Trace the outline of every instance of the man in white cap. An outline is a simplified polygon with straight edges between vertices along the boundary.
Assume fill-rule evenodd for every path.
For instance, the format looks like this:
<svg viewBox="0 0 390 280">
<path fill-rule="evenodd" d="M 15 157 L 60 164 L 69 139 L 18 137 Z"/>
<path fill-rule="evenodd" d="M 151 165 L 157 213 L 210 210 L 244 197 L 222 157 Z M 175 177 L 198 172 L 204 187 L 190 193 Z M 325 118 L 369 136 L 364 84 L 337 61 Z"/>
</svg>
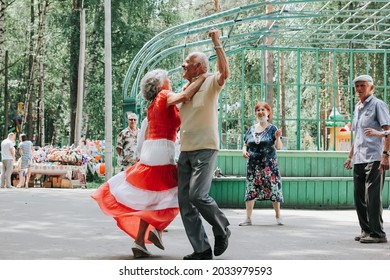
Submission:
<svg viewBox="0 0 390 280">
<path fill-rule="evenodd" d="M 127 115 L 128 127 L 127 127 L 121 131 L 118 137 L 116 148 L 116 151 L 119 156 L 118 159 L 122 168 L 121 170 L 124 171 L 129 167 L 135 164 L 137 160 L 137 140 L 138 130 L 137 126 L 138 120 L 138 116 L 132 112 L 128 112 Z"/>
<path fill-rule="evenodd" d="M 381 131 L 390 129 L 390 117 L 387 104 L 373 95 L 374 86 L 372 77 L 368 75 L 363 75 L 356 77 L 353 81 L 355 91 L 359 99 L 354 111 L 352 129 L 354 132 L 354 142 L 349 153 L 349 158 L 344 162 L 344 167 L 351 170 L 353 162 L 354 194 L 355 206 L 361 230 L 361 234 L 355 237 L 355 241 L 359 241 L 362 243 L 387 243 L 386 234 L 383 229 L 382 208 L 382 193 L 385 175 L 385 170 L 389 170 L 390 141 L 390 137 L 385 138 L 373 137 L 364 133 L 365 129 L 370 128 Z"/>
</svg>

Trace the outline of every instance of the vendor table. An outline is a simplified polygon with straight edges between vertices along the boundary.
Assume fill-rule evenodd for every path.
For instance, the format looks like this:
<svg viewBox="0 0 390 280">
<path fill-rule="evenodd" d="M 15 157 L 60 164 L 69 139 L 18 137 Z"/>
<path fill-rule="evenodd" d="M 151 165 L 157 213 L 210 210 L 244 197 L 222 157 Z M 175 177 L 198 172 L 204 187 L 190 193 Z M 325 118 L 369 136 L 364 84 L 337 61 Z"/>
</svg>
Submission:
<svg viewBox="0 0 390 280">
<path fill-rule="evenodd" d="M 31 166 L 31 170 L 32 178 L 39 174 L 40 175 L 46 175 L 50 177 L 63 177 L 68 179 L 72 181 L 72 188 L 74 184 L 79 184 L 77 185 L 81 184 L 76 182 L 79 180 L 72 180 L 74 172 L 79 171 L 83 174 L 85 175 L 86 173 L 86 167 L 84 166 L 66 165 L 57 165 L 41 163 L 36 163 Z M 18 173 L 18 169 L 17 165 L 14 165 L 13 173 L 16 174 Z M 0 161 L 0 174 L 2 169 L 2 164 Z"/>
</svg>

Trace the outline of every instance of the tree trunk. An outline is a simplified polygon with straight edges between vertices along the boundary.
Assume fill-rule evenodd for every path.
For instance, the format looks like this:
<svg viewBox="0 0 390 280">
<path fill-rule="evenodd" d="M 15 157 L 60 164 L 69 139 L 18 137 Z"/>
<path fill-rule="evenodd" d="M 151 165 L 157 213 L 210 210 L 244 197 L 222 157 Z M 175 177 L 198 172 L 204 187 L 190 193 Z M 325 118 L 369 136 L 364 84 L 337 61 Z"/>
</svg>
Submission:
<svg viewBox="0 0 390 280">
<path fill-rule="evenodd" d="M 343 104 L 344 96 L 343 92 L 343 88 L 342 87 L 338 87 L 337 90 L 337 103 L 338 101 L 337 108 L 338 108 L 340 113 L 343 114 L 345 114 L 345 112 Z M 337 85 L 342 85 L 343 82 L 342 79 L 343 76 L 338 66 L 337 69 Z"/>
<path fill-rule="evenodd" d="M 38 32 L 37 46 L 35 50 L 33 55 L 30 55 L 29 84 L 25 102 L 27 108 L 25 113 L 26 119 L 29 121 L 28 126 L 28 130 L 27 134 L 29 139 L 33 139 L 34 130 L 33 115 L 33 95 L 35 80 L 35 73 L 36 69 L 37 57 L 40 57 L 40 59 L 43 59 L 44 53 L 44 44 L 45 26 L 46 14 L 49 3 L 49 0 L 40 0 L 39 5 L 38 14 L 38 27 L 37 34 Z M 35 0 L 31 0 L 31 6 L 33 6 Z M 35 22 L 33 18 L 31 18 L 31 22 Z M 30 49 L 32 42 L 32 37 L 30 43 Z M 32 14 L 34 9 L 31 7 Z M 30 36 L 34 35 L 30 32 Z M 24 128 L 22 125 L 22 131 Z M 38 85 L 39 90 L 40 85 Z"/>
<path fill-rule="evenodd" d="M 35 61 L 34 48 L 34 28 L 35 16 L 34 1 L 36 0 L 31 0 L 30 5 L 30 23 L 31 27 L 30 31 L 29 46 L 30 55 L 29 56 L 29 68 L 27 86 L 27 90 L 24 108 L 25 106 L 24 118 L 23 122 L 21 126 L 23 132 L 26 121 L 28 120 L 28 126 L 31 127 L 33 126 L 32 107 L 32 94 L 34 87 L 34 65 Z M 29 138 L 30 137 L 30 133 L 28 133 Z"/>
<path fill-rule="evenodd" d="M 4 128 L 3 132 L 5 137 L 8 133 L 8 120 L 9 122 L 8 116 L 9 112 L 8 109 L 9 105 L 9 101 L 8 84 L 7 86 L 8 78 L 8 53 L 6 50 L 5 54 L 4 67 L 4 101 Z M 3 69 L 3 58 L 4 38 L 4 24 L 5 8 L 5 4 L 4 0 L 0 0 L 0 81 L 1 81 Z"/>
<path fill-rule="evenodd" d="M 5 4 L 4 0 L 0 0 L 0 76 L 2 72 L 2 65 L 4 42 L 4 24 L 5 8 Z"/>
<path fill-rule="evenodd" d="M 112 66 L 111 61 L 112 57 L 111 44 L 111 0 L 105 0 L 105 30 L 104 34 L 105 58 L 105 160 L 106 172 L 105 177 L 108 181 L 112 176 L 112 113 Z"/>
<path fill-rule="evenodd" d="M 30 32 L 30 38 L 29 45 L 30 53 L 31 55 L 34 51 L 34 40 L 33 42 L 34 34 L 34 28 L 33 28 L 35 20 L 35 7 L 34 9 L 35 0 L 31 0 L 30 5 L 30 27 L 31 25 Z"/>
<path fill-rule="evenodd" d="M 40 60 L 39 69 L 39 98 L 39 102 L 38 106 L 39 110 L 38 120 L 39 128 L 39 144 L 42 148 L 45 144 L 45 112 L 44 91 L 44 57 L 42 56 Z"/>
<path fill-rule="evenodd" d="M 4 79 L 4 135 L 3 139 L 7 136 L 8 132 L 9 120 L 9 101 L 8 82 L 8 51 L 5 51 L 4 76 L 5 76 Z"/>
<path fill-rule="evenodd" d="M 274 74 L 273 67 L 274 62 L 273 59 L 273 51 L 267 49 L 265 52 L 265 84 L 266 84 L 265 88 L 266 92 L 265 93 L 267 97 L 267 101 L 271 107 L 272 109 L 273 107 L 273 95 L 274 97 L 273 78 Z M 267 37 L 265 41 L 266 46 L 272 46 L 273 42 L 273 38 L 271 37 Z M 267 4 L 266 7 L 266 12 L 267 14 L 271 14 L 273 10 L 272 5 Z M 271 20 L 267 20 L 267 27 L 271 27 L 273 23 L 273 21 Z"/>
<path fill-rule="evenodd" d="M 32 127 L 33 125 L 32 106 L 33 108 L 32 103 L 34 87 L 34 69 L 35 59 L 33 54 L 29 54 L 29 74 L 27 90 L 26 98 L 24 104 L 25 102 L 25 109 L 23 122 L 21 127 L 21 131 L 22 133 L 27 122 L 28 126 L 28 127 Z"/>
<path fill-rule="evenodd" d="M 97 29 L 101 24 L 101 20 L 95 20 L 90 36 L 88 38 L 89 46 L 88 59 L 85 59 L 85 71 L 84 77 L 92 77 L 94 71 L 101 66 L 96 64 L 98 63 L 99 59 L 100 39 L 99 34 Z M 82 131 L 82 135 L 84 132 L 86 137 L 91 137 L 86 135 L 89 133 L 89 119 L 90 121 L 89 113 L 86 111 L 83 112 Z M 87 99 L 89 79 L 87 78 L 84 81 L 84 101 L 88 100 Z M 104 5 L 99 5 L 95 11 L 95 18 L 98 18 L 99 15 L 104 12 Z"/>
<path fill-rule="evenodd" d="M 69 143 L 71 146 L 74 142 L 75 136 L 75 131 L 77 100 L 78 74 L 79 48 L 80 50 L 80 15 L 76 8 L 80 7 L 78 0 L 73 0 L 73 9 L 71 15 L 71 22 L 70 55 L 70 120 Z"/>
<path fill-rule="evenodd" d="M 59 103 L 57 107 L 57 116 L 53 121 L 53 127 L 51 131 L 52 133 L 50 134 L 51 138 L 49 138 L 49 142 L 53 145 L 56 146 L 60 144 L 63 145 L 69 145 L 68 141 L 65 144 L 62 140 L 61 135 L 62 135 L 61 130 L 63 129 L 64 125 L 64 121 L 66 117 L 64 113 L 64 108 L 62 103 Z M 62 100 L 66 100 L 67 98 L 68 87 L 67 82 L 68 78 L 66 72 L 64 72 L 62 78 L 62 83 L 61 81 L 62 86 L 61 95 Z"/>
<path fill-rule="evenodd" d="M 216 13 L 219 12 L 219 0 L 214 0 L 214 10 Z"/>
<path fill-rule="evenodd" d="M 44 39 L 46 23 L 46 14 L 49 3 L 49 0 L 41 0 L 39 7 L 39 17 L 38 40 L 38 46 L 40 46 L 38 56 L 39 54 L 39 83 L 38 90 L 40 103 L 38 104 L 39 110 L 38 124 L 37 127 L 39 127 L 39 142 L 41 146 L 45 146 L 45 114 L 44 83 L 44 62 L 45 58 L 44 53 Z M 31 134 L 31 138 L 33 135 L 33 130 L 31 130 Z"/>
<path fill-rule="evenodd" d="M 282 52 L 280 52 L 280 109 L 282 122 L 281 123 L 282 132 L 284 137 L 286 136 L 286 132 L 287 132 L 285 119 L 286 115 L 285 104 L 285 76 L 284 53 Z"/>
<path fill-rule="evenodd" d="M 328 67 L 327 76 L 328 74 L 327 83 L 329 84 L 333 84 L 332 72 L 333 66 L 334 61 L 333 60 L 332 53 L 329 53 L 328 58 Z M 327 109 L 327 115 L 329 116 L 330 113 L 332 109 L 336 104 L 334 102 L 333 93 L 331 88 L 329 86 L 328 91 L 329 101 L 329 105 Z"/>
<path fill-rule="evenodd" d="M 84 92 L 84 80 L 85 58 L 85 47 L 86 49 L 85 42 L 86 33 L 85 26 L 85 9 L 81 6 L 80 17 L 80 47 L 79 56 L 78 77 L 77 100 L 76 120 L 75 123 L 75 137 L 74 142 L 77 144 L 81 137 L 83 114 Z"/>
<path fill-rule="evenodd" d="M 57 122 L 55 123 L 57 124 L 56 128 L 57 128 L 54 133 L 56 136 L 54 139 L 55 143 L 57 143 L 61 142 L 61 144 L 65 144 L 60 137 L 61 133 L 58 133 L 58 137 L 56 131 L 59 130 L 61 130 L 63 127 L 64 119 L 66 119 L 66 117 L 64 111 L 64 106 L 61 104 L 60 103 L 57 109 L 58 109 L 60 113 L 60 117 L 59 117 Z M 62 93 L 61 91 L 62 99 L 65 100 L 69 98 L 67 98 L 68 92 L 68 85 L 67 83 L 68 79 L 67 74 L 65 71 L 62 78 Z M 69 137 L 67 142 L 66 145 L 70 145 L 69 142 Z"/>
</svg>

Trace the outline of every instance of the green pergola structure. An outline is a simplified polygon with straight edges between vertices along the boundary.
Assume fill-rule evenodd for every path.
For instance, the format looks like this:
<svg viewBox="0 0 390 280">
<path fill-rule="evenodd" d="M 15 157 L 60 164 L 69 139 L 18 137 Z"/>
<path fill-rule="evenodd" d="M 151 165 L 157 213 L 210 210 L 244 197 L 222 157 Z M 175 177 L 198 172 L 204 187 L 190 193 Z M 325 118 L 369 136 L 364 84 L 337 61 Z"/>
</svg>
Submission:
<svg viewBox="0 0 390 280">
<path fill-rule="evenodd" d="M 289 150 L 335 150 L 338 139 L 337 130 L 341 122 L 346 124 L 346 130 L 353 116 L 354 104 L 357 102 L 351 82 L 356 75 L 369 74 L 373 76 L 375 84 L 375 95 L 388 102 L 390 85 L 387 69 L 390 63 L 388 57 L 390 46 L 390 4 L 389 0 L 367 1 L 303 1 L 294 0 L 290 1 L 256 1 L 252 4 L 221 12 L 165 30 L 146 43 L 133 60 L 128 70 L 124 83 L 124 112 L 134 111 L 143 116 L 145 112 L 145 105 L 139 90 L 139 82 L 146 71 L 157 68 L 168 69 L 177 93 L 183 84 L 181 66 L 183 60 L 191 51 L 202 51 L 210 56 L 210 66 L 216 58 L 214 49 L 207 33 L 211 27 L 219 28 L 222 34 L 221 39 L 229 61 L 231 76 L 220 95 L 219 108 L 221 149 L 241 149 L 244 134 L 254 120 L 253 109 L 257 101 L 263 100 L 269 102 L 273 109 L 273 123 L 283 128 L 285 148 Z M 335 117 L 336 111 L 341 114 L 343 121 Z"/>
</svg>

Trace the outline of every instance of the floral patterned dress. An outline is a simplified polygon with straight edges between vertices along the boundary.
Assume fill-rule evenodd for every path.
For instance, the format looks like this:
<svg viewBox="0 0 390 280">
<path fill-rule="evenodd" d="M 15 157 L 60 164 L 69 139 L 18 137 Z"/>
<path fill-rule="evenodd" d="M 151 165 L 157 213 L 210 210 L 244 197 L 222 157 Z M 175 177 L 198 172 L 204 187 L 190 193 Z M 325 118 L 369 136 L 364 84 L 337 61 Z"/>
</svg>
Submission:
<svg viewBox="0 0 390 280">
<path fill-rule="evenodd" d="M 247 163 L 247 173 L 246 188 L 245 201 L 255 200 L 270 200 L 274 202 L 283 202 L 282 186 L 280 173 L 277 160 L 276 148 L 274 144 L 276 139 L 275 134 L 277 127 L 269 123 L 268 126 L 260 133 L 255 133 L 255 125 L 251 126 L 245 134 L 244 141 L 246 143 L 249 154 L 249 159 Z"/>
</svg>

